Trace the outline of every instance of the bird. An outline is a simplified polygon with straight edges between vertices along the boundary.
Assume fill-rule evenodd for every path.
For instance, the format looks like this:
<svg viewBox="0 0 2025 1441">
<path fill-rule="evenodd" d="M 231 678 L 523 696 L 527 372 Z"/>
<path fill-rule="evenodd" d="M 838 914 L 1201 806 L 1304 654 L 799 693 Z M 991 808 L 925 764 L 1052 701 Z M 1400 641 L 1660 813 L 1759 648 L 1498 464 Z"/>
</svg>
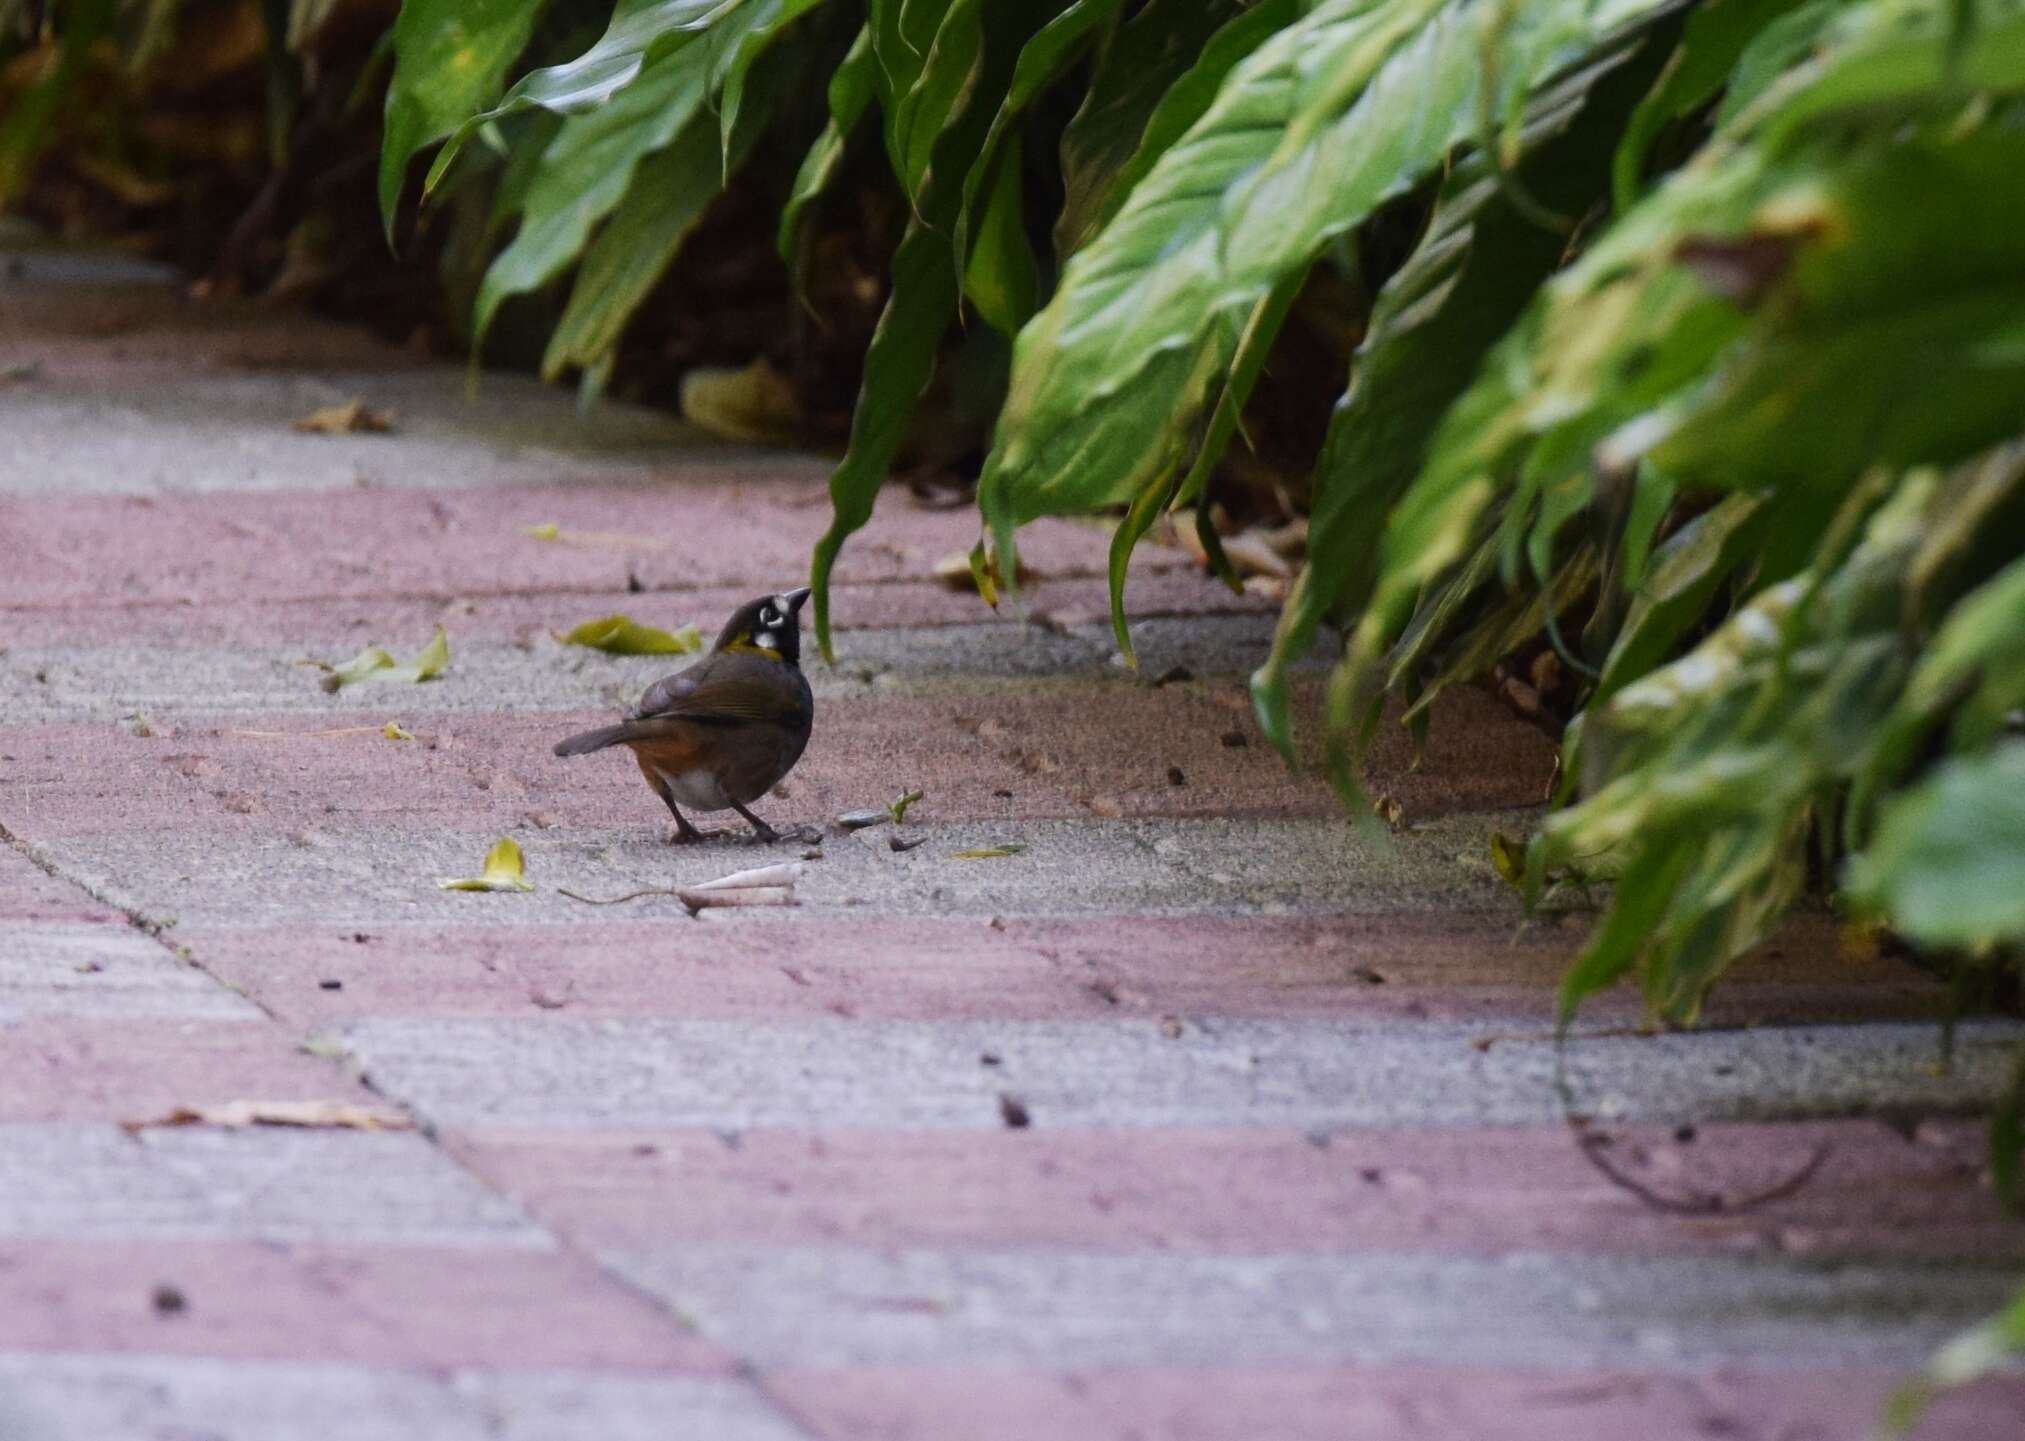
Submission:
<svg viewBox="0 0 2025 1441">
<path fill-rule="evenodd" d="M 806 587 L 755 598 L 733 614 L 704 659 L 649 686 L 638 705 L 619 723 L 573 735 L 553 746 L 555 756 L 573 757 L 620 745 L 630 748 L 647 783 L 675 818 L 671 844 L 694 843 L 705 837 L 683 813 L 734 810 L 752 826 L 755 841 L 773 844 L 783 837 L 747 807 L 788 775 L 803 753 L 812 732 L 814 696 L 800 665 L 799 610 L 812 592 Z"/>
</svg>

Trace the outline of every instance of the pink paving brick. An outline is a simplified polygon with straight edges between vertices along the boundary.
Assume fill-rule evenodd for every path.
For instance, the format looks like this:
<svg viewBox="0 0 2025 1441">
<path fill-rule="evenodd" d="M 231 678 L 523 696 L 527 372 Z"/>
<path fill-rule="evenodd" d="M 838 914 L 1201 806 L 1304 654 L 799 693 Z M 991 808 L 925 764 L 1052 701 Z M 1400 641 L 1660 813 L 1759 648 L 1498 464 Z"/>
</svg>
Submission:
<svg viewBox="0 0 2025 1441">
<path fill-rule="evenodd" d="M 12 920 L 103 922 L 123 926 L 127 919 L 115 910 L 98 902 L 77 885 L 51 876 L 19 850 L 0 839 L 0 925 Z"/>
<path fill-rule="evenodd" d="M 1911 1138 L 1875 1121 L 1781 1124 L 1714 1123 L 1683 1139 L 1650 1125 L 1613 1132 L 1612 1158 L 1624 1173 L 1686 1205 L 1730 1202 L 1737 1210 L 1687 1216 L 1656 1210 L 1591 1167 L 1564 1127 L 1302 1133 L 1287 1130 L 1017 1131 L 940 1133 L 748 1132 L 732 1140 L 696 1130 L 564 1134 L 491 1130 L 455 1137 L 452 1147 L 475 1171 L 544 1221 L 598 1250 L 627 1251 L 719 1243 L 889 1248 L 1024 1247 L 1195 1252 L 1427 1250 L 1459 1255 L 1516 1251 L 1700 1251 L 1732 1255 L 2006 1257 L 2025 1263 L 2025 1235 L 2004 1217 L 1985 1184 L 1980 1127 L 1928 1121 Z M 1824 1157 L 1792 1196 L 1745 1204 L 1806 1168 L 1818 1150 Z"/>
<path fill-rule="evenodd" d="M 388 926 L 354 929 L 199 927 L 181 935 L 204 965 L 294 1024 L 315 1029 L 371 1016 L 665 1016 L 763 1022 L 827 1016 L 866 1019 L 1050 1019 L 1134 1016 L 1390 1018 L 1477 1021 L 1489 1045 L 1505 1034 L 1538 1035 L 1551 1025 L 1551 995 L 1580 938 L 1574 926 L 1515 927 L 1505 914 L 1455 911 L 1447 914 L 1008 920 L 993 928 L 974 919 L 837 918 L 815 938 L 798 926 L 723 928 L 673 950 L 666 920 L 589 920 L 577 925 Z M 1794 924 L 1738 970 L 1710 1003 L 1710 1024 L 1938 1017 L 1945 1002 L 1942 989 L 1890 962 L 1847 959 L 1826 925 Z M 1617 990 L 1584 1008 L 1583 1026 L 1621 1026 L 1639 1021 L 1635 995 Z"/>
<path fill-rule="evenodd" d="M 245 1359 L 382 1363 L 399 1366 L 721 1372 L 729 1358 L 681 1324 L 571 1252 L 476 1246 L 453 1248 L 287 1245 L 252 1241 L 90 1242 L 45 1239 L 0 1242 L 0 1350 L 63 1352 L 122 1352 Z M 157 1298 L 162 1287 L 174 1293 L 167 1305 Z"/>
<path fill-rule="evenodd" d="M 579 620 L 621 611 L 668 629 L 693 622 L 709 632 L 765 583 L 764 579 L 693 588 L 633 591 L 621 580 L 608 589 L 555 594 L 482 594 L 449 599 L 366 596 L 335 600 L 214 601 L 199 605 L 77 603 L 72 605 L 18 607 L 5 612 L 10 645 L 22 648 L 84 648 L 116 638 L 127 643 L 164 645 L 180 651 L 219 646 L 258 651 L 279 644 L 360 644 L 362 636 L 386 640 L 408 634 L 426 638 L 433 623 L 445 623 L 460 641 L 539 641 Z M 879 627 L 924 627 L 1005 622 L 1008 636 L 1017 634 L 1018 618 L 1010 606 L 996 613 L 974 594 L 925 577 L 861 583 L 840 582 L 833 588 L 833 618 L 842 662 L 850 661 L 853 632 Z M 1239 595 L 1188 568 L 1163 568 L 1135 578 L 1128 596 L 1134 618 L 1206 614 L 1273 615 L 1277 607 L 1257 595 Z M 1022 592 L 1026 616 L 1063 625 L 1109 625 L 1107 584 L 1101 576 L 1084 574 L 1034 580 Z"/>
<path fill-rule="evenodd" d="M 66 1020 L 37 1018 L 0 1027 L 0 1122 L 60 1120 L 141 1121 L 159 1117 L 178 1107 L 238 1100 L 374 1100 L 329 1062 L 302 1052 L 280 1029 L 260 1019 L 241 1021 Z"/>
<path fill-rule="evenodd" d="M 1623 1441 L 1627 1438 L 1775 1438 L 1779 1441 L 1833 1441 L 1873 1434 L 1883 1403 L 1901 1378 L 1888 1372 L 1779 1375 L 1729 1371 L 1685 1376 L 1622 1374 L 1521 1375 L 1433 1368 L 1343 1368 L 1329 1369 L 1118 1371 L 1053 1376 L 1013 1370 L 878 1369 L 769 1375 L 766 1388 L 829 1441 L 946 1441 L 1018 1441 L 1073 1436 L 1082 1441 L 1432 1441 Z M 1944 1400 L 1918 1432 L 1919 1441 L 2014 1441 L 2025 1432 L 2025 1381 L 1992 1381 Z"/>
<path fill-rule="evenodd" d="M 6 802 L 13 826 L 38 838 L 161 825 L 249 832 L 281 831 L 353 818 L 398 822 L 410 815 L 458 829 L 495 831 L 536 817 L 555 825 L 663 824 L 666 818 L 623 752 L 564 763 L 549 754 L 555 740 L 611 713 L 511 714 L 483 711 L 407 716 L 416 744 L 392 745 L 375 729 L 404 699 L 387 692 L 380 712 L 246 717 L 162 724 L 143 737 L 120 725 L 66 725 L 3 733 L 26 785 Z M 1154 816 L 1337 816 L 1341 806 L 1312 766 L 1293 772 L 1263 743 L 1225 744 L 1226 734 L 1253 734 L 1240 690 L 1112 684 L 1101 691 L 1102 725 L 1089 725 L 1090 684 L 1050 680 L 956 695 L 838 697 L 821 703 L 811 748 L 787 782 L 786 814 L 819 821 L 920 788 L 920 819 Z M 1545 738 L 1475 691 L 1458 691 L 1440 705 L 1427 756 L 1417 769 L 1405 740 L 1390 727 L 1372 760 L 1371 785 L 1398 800 L 1409 822 L 1532 804 L 1551 773 L 1552 751 Z"/>
<path fill-rule="evenodd" d="M 100 497 L 27 501 L 0 497 L 0 531 L 22 546 L 0 581 L 0 606 L 165 605 L 333 597 L 486 595 L 510 591 L 609 591 L 627 588 L 629 575 L 648 588 L 720 588 L 762 577 L 783 586 L 806 574 L 810 549 L 829 523 L 823 483 L 806 463 L 714 465 L 678 488 L 586 485 L 425 492 L 359 489 L 278 494 Z M 842 554 L 837 579 L 852 582 L 921 578 L 942 556 L 975 544 L 978 523 L 972 513 L 915 509 L 896 499 Z M 1022 531 L 1022 554 L 1041 575 L 1104 574 L 1107 542 L 1096 529 L 1043 520 Z M 552 524 L 572 534 L 629 538 L 600 544 L 568 544 L 529 537 L 524 529 Z M 1180 553 L 1149 548 L 1141 565 L 1187 563 Z"/>
</svg>

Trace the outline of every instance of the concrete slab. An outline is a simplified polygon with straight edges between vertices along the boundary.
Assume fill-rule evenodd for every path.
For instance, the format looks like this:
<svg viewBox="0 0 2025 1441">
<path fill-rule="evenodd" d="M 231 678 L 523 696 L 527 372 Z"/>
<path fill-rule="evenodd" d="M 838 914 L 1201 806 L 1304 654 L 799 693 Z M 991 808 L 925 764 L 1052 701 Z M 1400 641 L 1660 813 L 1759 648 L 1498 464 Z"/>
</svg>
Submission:
<svg viewBox="0 0 2025 1441">
<path fill-rule="evenodd" d="M 172 955 L 164 945 L 133 927 L 99 922 L 29 922 L 0 920 L 0 1028 L 27 1016 L 63 1016 L 83 1020 L 151 1018 L 193 1020 L 258 1020 L 259 1008 Z"/>
<path fill-rule="evenodd" d="M 554 1240 L 510 1202 L 483 1187 L 418 1134 L 260 1129 L 236 1132 L 194 1127 L 128 1133 L 113 1124 L 0 1124 L 0 1237 L 116 1241 L 196 1239 L 351 1245 L 554 1248 Z"/>
<path fill-rule="evenodd" d="M 923 845 L 896 855 L 882 829 L 827 839 L 798 884 L 793 909 L 706 912 L 692 925 L 679 901 L 660 895 L 626 903 L 628 917 L 684 922 L 665 931 L 669 955 L 708 944 L 719 928 L 787 926 L 835 915 L 990 917 L 1268 912 L 1317 914 L 1473 910 L 1519 922 L 1519 902 L 1480 859 L 1486 833 L 1510 818 L 1455 815 L 1401 837 L 1389 856 L 1364 849 L 1347 823 L 1333 818 L 1257 820 L 1244 834 L 1242 853 L 1275 865 L 1269 879 L 1255 879 L 1226 846 L 1230 827 L 1197 820 L 965 820 L 914 828 Z M 216 830 L 192 827 L 167 851 L 144 829 L 58 835 L 33 850 L 100 898 L 167 927 L 301 923 L 322 929 L 357 930 L 392 924 L 574 924 L 605 915 L 561 891 L 601 898 L 704 881 L 755 865 L 794 860 L 801 845 L 754 846 L 730 830 L 709 845 L 668 847 L 660 824 L 536 827 L 542 798 L 525 794 L 523 823 L 465 831 L 429 823 L 434 812 L 326 822 L 277 834 L 257 813 L 225 815 Z M 437 880 L 475 874 L 493 837 L 504 831 L 520 843 L 533 893 L 483 894 L 444 892 Z M 1022 845 L 1017 854 L 965 859 L 960 851 Z M 762 808 L 783 824 L 798 820 L 791 801 Z"/>
<path fill-rule="evenodd" d="M 197 1436 L 219 1441 L 551 1441 L 662 1441 L 672 1418 L 697 1425 L 694 1434 L 730 1441 L 803 1441 L 806 1435 L 740 1382 L 695 1378 L 618 1378 L 574 1372 L 458 1373 L 338 1364 L 256 1363 L 194 1359 L 0 1355 L 0 1432 L 13 1441 L 150 1441 Z"/>
<path fill-rule="evenodd" d="M 1360 1025 L 1349 1021 L 1061 1022 L 798 1022 L 773 1025 L 657 1020 L 585 1022 L 561 1013 L 533 1020 L 367 1020 L 337 1034 L 376 1087 L 446 1128 L 503 1126 L 878 1129 L 1001 1127 L 1001 1096 L 1017 1096 L 1035 1127 L 1280 1126 L 1319 1130 L 1557 1122 L 1563 1114 L 1555 1089 L 1556 1048 L 1548 1035 L 1484 1044 L 1481 1029 L 1446 1023 Z M 1589 1038 L 1569 1049 L 1564 1064 L 1578 1110 L 1610 1120 L 1692 1122 L 1988 1107 L 2007 1083 L 2024 1024 L 1989 1020 L 1959 1029 L 1953 1068 L 1937 1075 L 1937 1035 L 1931 1027 L 1891 1024 Z"/>
<path fill-rule="evenodd" d="M 1724 1364 L 1878 1368 L 1915 1365 L 1953 1332 L 1987 1314 L 2015 1290 L 2015 1275 L 2004 1267 L 1910 1263 L 1816 1266 L 1790 1258 L 1632 1257 L 1515 1252 L 1491 1260 L 1438 1253 L 1114 1254 L 990 1249 L 870 1251 L 773 1245 L 730 1248 L 681 1247 L 607 1255 L 608 1263 L 694 1319 L 703 1332 L 766 1368 L 984 1364 L 1045 1370 L 1159 1364 L 1220 1366 L 1411 1362 L 1582 1374 L 1615 1369 L 1697 1371 Z"/>
<path fill-rule="evenodd" d="M 1620 1441 L 1626 1437 L 1753 1437 L 1824 1441 L 1868 1435 L 1900 1378 L 1889 1370 L 1770 1375 L 1730 1366 L 1678 1377 L 1631 1370 L 1582 1376 L 1426 1365 L 1208 1367 L 1180 1369 L 1087 1367 L 1056 1373 L 1001 1368 L 891 1367 L 769 1375 L 767 1384 L 831 1441 L 876 1437 L 883 1441 L 1029 1441 L 1036 1437 L 1073 1436 L 1094 1441 L 1311 1441 Z M 2012 1434 L 2025 1399 L 2025 1383 L 1994 1381 L 1944 1399 L 1921 1423 L 1920 1441 L 1983 1441 Z"/>
</svg>

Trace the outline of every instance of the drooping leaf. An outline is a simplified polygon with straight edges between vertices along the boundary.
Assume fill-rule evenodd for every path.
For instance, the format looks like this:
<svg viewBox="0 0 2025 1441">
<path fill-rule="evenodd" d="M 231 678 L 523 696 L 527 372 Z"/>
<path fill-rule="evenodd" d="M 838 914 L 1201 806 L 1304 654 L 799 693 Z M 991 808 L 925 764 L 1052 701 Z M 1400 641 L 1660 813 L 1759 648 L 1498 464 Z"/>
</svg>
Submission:
<svg viewBox="0 0 2025 1441">
<path fill-rule="evenodd" d="M 1066 260 L 1112 218 L 1136 184 L 1208 109 L 1232 69 L 1268 39 L 1314 5 L 1318 0 L 1261 0 L 1229 18 L 1204 43 L 1192 63 L 1164 86 L 1117 66 L 1115 79 L 1093 80 L 1091 91 L 1062 145 L 1062 163 L 1065 197 L 1056 228 L 1057 256 Z M 1209 16 L 1215 7 L 1203 3 L 1189 14 Z M 1113 149 L 1129 134 L 1122 156 Z"/>
<path fill-rule="evenodd" d="M 980 487 L 980 504 L 1001 548 L 1010 552 L 1014 528 L 1039 514 L 1070 512 L 1130 499 L 1172 464 L 1193 419 L 1235 353 L 1244 318 L 1278 279 L 1306 266 L 1321 246 L 1429 172 L 1451 146 L 1475 133 L 1487 7 L 1430 0 L 1330 0 L 1276 34 L 1231 71 L 1209 110 L 1157 161 L 1101 235 L 1070 262 L 1055 297 L 1019 338 L 1010 393 Z M 1523 98 L 1547 72 L 1596 42 L 1612 26 L 1660 7 L 1626 0 L 1599 9 L 1575 3 L 1528 6 L 1503 35 L 1502 91 Z"/>
<path fill-rule="evenodd" d="M 876 495 L 904 441 L 915 406 L 933 376 L 937 350 L 958 309 L 959 287 L 950 230 L 962 198 L 964 181 L 1008 87 L 1016 60 L 1037 21 L 1033 16 L 996 6 L 985 9 L 979 45 L 964 55 L 970 66 L 936 141 L 915 211 L 891 263 L 892 289 L 869 346 L 847 452 L 830 479 L 833 521 L 814 549 L 811 571 L 816 639 L 825 659 L 834 659 L 829 618 L 829 576 L 844 542 L 870 519 Z M 895 22 L 882 33 L 880 19 L 898 20 L 874 1 L 873 32 L 887 94 L 897 83 L 887 68 L 912 56 Z"/>
<path fill-rule="evenodd" d="M 446 140 L 425 178 L 424 195 L 434 190 L 464 144 L 488 123 L 519 110 L 539 108 L 566 115 L 594 111 L 625 91 L 641 76 L 647 64 L 723 16 L 733 13 L 749 0 L 619 0 L 604 33 L 590 49 L 569 62 L 536 70 L 520 79 L 493 108 L 466 119 Z"/>
<path fill-rule="evenodd" d="M 778 253 L 794 269 L 797 286 L 801 287 L 800 242 L 808 209 L 829 188 L 841 166 L 853 131 L 875 95 L 877 59 L 872 50 L 871 32 L 863 28 L 831 77 L 828 86 L 830 120 L 805 157 L 782 211 L 776 242 Z"/>
<path fill-rule="evenodd" d="M 555 633 L 555 639 L 564 644 L 583 646 L 616 655 L 656 655 L 693 653 L 702 649 L 704 640 L 697 626 L 690 624 L 673 633 L 637 622 L 622 613 L 580 623 L 566 632 Z"/>
<path fill-rule="evenodd" d="M 1559 259 L 1565 242 L 1521 213 L 1480 156 L 1465 162 L 1445 187 L 1425 238 L 1379 294 L 1367 333 L 1353 363 L 1352 382 L 1334 414 L 1316 467 L 1308 560 L 1286 600 L 1269 658 L 1252 679 L 1252 696 L 1263 734 L 1290 760 L 1293 756 L 1288 668 L 1306 653 L 1322 620 L 1336 606 L 1353 611 L 1366 601 L 1376 580 L 1383 516 L 1414 477 L 1438 420 Z M 1517 170 L 1528 190 L 1559 211 L 1584 209 L 1602 186 L 1603 165 L 1633 95 L 1649 80 L 1653 59 L 1618 45 L 1538 95 L 1517 136 Z"/>
<path fill-rule="evenodd" d="M 390 241 L 409 163 L 419 150 L 449 135 L 460 123 L 498 97 L 508 67 L 524 49 L 543 6 L 540 0 L 404 0 L 393 29 L 395 67 L 386 98 L 378 187 L 382 219 Z"/>
<path fill-rule="evenodd" d="M 450 660 L 446 633 L 439 624 L 432 639 L 412 661 L 403 665 L 388 651 L 380 647 L 368 647 L 350 660 L 340 665 L 320 667 L 326 671 L 322 684 L 325 690 L 334 692 L 346 685 L 363 682 L 380 683 L 418 683 L 431 679 L 442 671 Z"/>
<path fill-rule="evenodd" d="M 519 846 L 511 837 L 501 837 L 486 855 L 481 876 L 475 878 L 445 879 L 437 881 L 439 888 L 444 890 L 486 892 L 531 892 L 536 888 L 525 879 L 523 855 Z"/>
<path fill-rule="evenodd" d="M 519 233 L 485 272 L 473 318 L 474 348 L 483 341 L 500 304 L 510 296 L 533 290 L 559 275 L 584 249 L 593 227 L 621 203 L 642 160 L 667 145 L 704 108 L 709 67 L 708 47 L 682 43 L 640 68 L 636 81 L 600 107 L 567 117 L 528 188 Z"/>
<path fill-rule="evenodd" d="M 1925 944 L 1973 949 L 2000 940 L 2025 940 L 2025 742 L 2011 741 L 1983 756 L 1959 758 L 1942 765 L 1931 778 L 1886 805 L 1869 848 L 1851 864 L 1850 893 L 1889 917 L 1896 929 Z"/>
</svg>

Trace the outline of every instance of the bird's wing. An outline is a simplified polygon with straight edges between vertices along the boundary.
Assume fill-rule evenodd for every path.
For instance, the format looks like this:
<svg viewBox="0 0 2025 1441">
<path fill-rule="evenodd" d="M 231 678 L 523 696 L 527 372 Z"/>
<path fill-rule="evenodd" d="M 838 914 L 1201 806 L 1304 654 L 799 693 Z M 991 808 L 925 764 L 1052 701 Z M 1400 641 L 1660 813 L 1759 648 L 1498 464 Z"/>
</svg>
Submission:
<svg viewBox="0 0 2025 1441">
<path fill-rule="evenodd" d="M 657 682 L 645 694 L 628 723 L 643 728 L 659 721 L 682 721 L 704 724 L 760 721 L 790 723 L 801 708 L 798 689 L 781 685 L 777 675 L 746 666 L 710 664 L 696 667 Z M 754 664 L 775 667 L 779 663 L 759 658 Z"/>
</svg>

